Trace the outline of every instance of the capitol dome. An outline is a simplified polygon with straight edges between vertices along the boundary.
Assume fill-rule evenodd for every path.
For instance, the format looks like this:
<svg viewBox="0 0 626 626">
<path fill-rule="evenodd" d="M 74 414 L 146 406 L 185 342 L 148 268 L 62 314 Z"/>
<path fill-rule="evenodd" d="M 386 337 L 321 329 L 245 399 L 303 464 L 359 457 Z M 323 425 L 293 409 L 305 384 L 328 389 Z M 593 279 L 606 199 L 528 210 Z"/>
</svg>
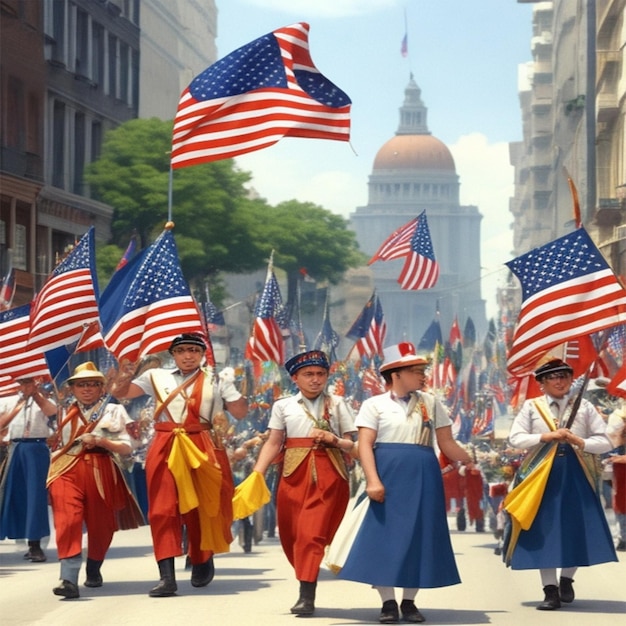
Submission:
<svg viewBox="0 0 626 626">
<path fill-rule="evenodd" d="M 443 170 L 452 173 L 456 173 L 454 160 L 448 148 L 443 142 L 429 134 L 398 134 L 385 143 L 379 150 L 375 158 L 373 167 L 373 171 L 388 170 Z"/>
</svg>

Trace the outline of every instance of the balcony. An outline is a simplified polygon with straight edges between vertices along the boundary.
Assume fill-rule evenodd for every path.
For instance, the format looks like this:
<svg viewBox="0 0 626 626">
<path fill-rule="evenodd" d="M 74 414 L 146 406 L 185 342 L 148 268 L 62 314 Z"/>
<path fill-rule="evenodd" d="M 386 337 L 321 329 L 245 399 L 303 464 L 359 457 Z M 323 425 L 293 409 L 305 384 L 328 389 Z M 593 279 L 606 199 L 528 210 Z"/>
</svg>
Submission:
<svg viewBox="0 0 626 626">
<path fill-rule="evenodd" d="M 624 215 L 626 207 L 626 200 L 619 198 L 600 198 L 595 213 L 595 221 L 600 226 L 616 226 L 620 224 Z"/>
</svg>

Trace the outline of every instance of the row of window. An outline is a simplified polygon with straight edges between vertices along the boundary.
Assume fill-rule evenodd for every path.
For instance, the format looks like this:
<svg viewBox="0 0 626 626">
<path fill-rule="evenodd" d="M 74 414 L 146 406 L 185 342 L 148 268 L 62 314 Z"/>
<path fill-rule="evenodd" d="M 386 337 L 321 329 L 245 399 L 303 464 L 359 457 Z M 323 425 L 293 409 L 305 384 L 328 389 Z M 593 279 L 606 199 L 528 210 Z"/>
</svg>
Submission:
<svg viewBox="0 0 626 626">
<path fill-rule="evenodd" d="M 441 198 L 446 199 L 455 198 L 456 194 L 456 190 L 451 188 L 450 184 L 416 183 L 386 183 L 382 184 L 370 184 L 370 198 L 375 201 L 379 201 L 392 198 L 413 199 L 426 198 L 430 199 Z"/>
</svg>

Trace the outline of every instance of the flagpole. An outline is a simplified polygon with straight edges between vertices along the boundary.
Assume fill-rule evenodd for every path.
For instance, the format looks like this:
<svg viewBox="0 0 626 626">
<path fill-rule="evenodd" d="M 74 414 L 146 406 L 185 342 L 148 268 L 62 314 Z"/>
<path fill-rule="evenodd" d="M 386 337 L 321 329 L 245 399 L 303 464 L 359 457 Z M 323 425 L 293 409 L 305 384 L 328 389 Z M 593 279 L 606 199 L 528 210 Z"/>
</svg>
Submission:
<svg viewBox="0 0 626 626">
<path fill-rule="evenodd" d="M 170 164 L 168 178 L 168 222 L 172 222 L 172 216 L 173 194 L 173 169 L 170 160 Z"/>
</svg>

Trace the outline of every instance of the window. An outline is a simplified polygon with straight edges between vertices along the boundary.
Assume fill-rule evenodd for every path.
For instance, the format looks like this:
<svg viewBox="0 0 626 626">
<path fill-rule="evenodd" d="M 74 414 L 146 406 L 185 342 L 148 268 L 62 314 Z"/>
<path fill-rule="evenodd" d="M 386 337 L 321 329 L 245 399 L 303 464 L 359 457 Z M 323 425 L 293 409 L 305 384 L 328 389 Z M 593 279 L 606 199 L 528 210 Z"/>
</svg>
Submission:
<svg viewBox="0 0 626 626">
<path fill-rule="evenodd" d="M 64 188 L 64 180 L 65 176 L 64 159 L 65 148 L 64 144 L 65 124 L 65 104 L 55 99 L 53 110 L 52 147 L 52 161 L 51 165 L 52 169 L 52 185 L 60 188 Z"/>
<path fill-rule="evenodd" d="M 109 34 L 108 41 L 108 69 L 109 73 L 108 78 L 108 94 L 113 98 L 117 97 L 117 56 L 118 52 L 117 47 L 117 40 L 115 36 Z"/>
<path fill-rule="evenodd" d="M 75 117 L 74 130 L 74 157 L 73 180 L 73 192 L 79 195 L 83 193 L 83 179 L 85 163 L 85 143 L 86 139 L 85 132 L 85 116 L 81 113 L 77 113 Z"/>
<path fill-rule="evenodd" d="M 79 76 L 86 77 L 91 77 L 89 66 L 88 26 L 89 26 L 88 16 L 85 11 L 78 9 L 76 15 L 76 55 L 74 72 Z"/>
<path fill-rule="evenodd" d="M 12 261 L 13 265 L 16 269 L 25 270 L 27 269 L 27 256 L 26 252 L 27 248 L 27 230 L 25 225 L 21 224 L 15 224 L 15 236 Z"/>
<path fill-rule="evenodd" d="M 92 72 L 91 77 L 93 82 L 99 87 L 103 87 L 104 79 L 104 64 L 105 60 L 104 51 L 104 28 L 99 24 L 93 22 L 92 35 Z"/>
</svg>

